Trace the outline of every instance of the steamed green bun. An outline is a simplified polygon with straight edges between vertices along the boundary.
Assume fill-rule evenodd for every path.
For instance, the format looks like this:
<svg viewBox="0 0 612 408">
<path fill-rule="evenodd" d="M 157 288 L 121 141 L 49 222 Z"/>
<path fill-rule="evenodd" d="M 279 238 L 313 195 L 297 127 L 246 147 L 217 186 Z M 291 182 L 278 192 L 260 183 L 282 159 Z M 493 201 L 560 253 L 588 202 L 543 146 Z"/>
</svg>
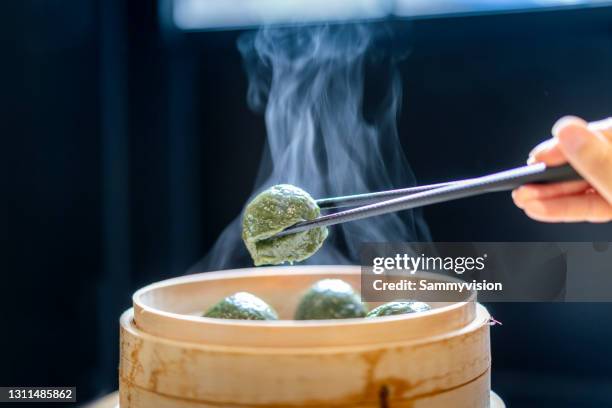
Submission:
<svg viewBox="0 0 612 408">
<path fill-rule="evenodd" d="M 415 301 L 392 301 L 379 306 L 370 311 L 366 316 L 368 318 L 397 315 L 412 313 L 422 312 L 430 310 L 431 308 L 427 303 Z"/>
<path fill-rule="evenodd" d="M 319 216 L 320 210 L 314 199 L 305 191 L 297 187 L 286 184 L 280 184 L 267 189 L 255 197 L 247 206 L 243 215 L 242 230 L 242 238 L 256 266 L 269 264 L 274 265 L 287 262 L 291 263 L 301 261 L 313 255 L 321 246 L 328 234 L 327 227 L 320 227 L 277 238 L 269 238 L 298 222 L 314 219 Z"/>
<path fill-rule="evenodd" d="M 295 320 L 302 320 L 339 319 L 350 318 L 357 318 L 366 316 L 367 308 L 362 302 L 360 297 L 348 283 L 339 279 L 324 279 L 317 282 L 305 293 L 297 307 L 295 314 Z"/>
<path fill-rule="evenodd" d="M 204 317 L 247 320 L 277 320 L 278 316 L 274 309 L 261 299 L 247 292 L 239 292 L 225 298 L 210 308 L 204 313 Z"/>
</svg>

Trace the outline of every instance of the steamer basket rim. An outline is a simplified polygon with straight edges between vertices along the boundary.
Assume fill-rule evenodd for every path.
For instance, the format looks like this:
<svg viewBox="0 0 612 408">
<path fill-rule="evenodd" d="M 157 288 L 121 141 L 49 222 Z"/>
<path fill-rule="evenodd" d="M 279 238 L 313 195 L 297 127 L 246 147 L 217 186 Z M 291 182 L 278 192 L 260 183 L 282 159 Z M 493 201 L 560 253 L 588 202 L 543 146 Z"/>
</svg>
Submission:
<svg viewBox="0 0 612 408">
<path fill-rule="evenodd" d="M 359 265 L 301 265 L 299 266 L 282 266 L 241 268 L 197 273 L 168 279 L 150 284 L 136 291 L 132 297 L 134 313 L 148 313 L 182 321 L 186 321 L 204 325 L 227 326 L 284 328 L 288 330 L 335 326 L 340 328 L 349 326 L 380 325 L 395 321 L 422 319 L 426 317 L 448 312 L 461 307 L 470 302 L 476 302 L 477 295 L 475 291 L 471 291 L 464 301 L 456 302 L 437 308 L 415 314 L 409 314 L 379 317 L 375 319 L 352 318 L 348 319 L 299 321 L 293 320 L 262 321 L 246 320 L 232 320 L 211 318 L 165 311 L 147 304 L 143 298 L 153 291 L 176 285 L 180 285 L 204 281 L 222 279 L 234 279 L 246 277 L 275 277 L 284 269 L 295 270 L 296 274 L 320 275 L 325 276 L 331 273 L 338 275 L 352 275 L 361 270 Z M 419 272 L 418 276 L 461 282 L 456 278 L 429 272 Z"/>
</svg>

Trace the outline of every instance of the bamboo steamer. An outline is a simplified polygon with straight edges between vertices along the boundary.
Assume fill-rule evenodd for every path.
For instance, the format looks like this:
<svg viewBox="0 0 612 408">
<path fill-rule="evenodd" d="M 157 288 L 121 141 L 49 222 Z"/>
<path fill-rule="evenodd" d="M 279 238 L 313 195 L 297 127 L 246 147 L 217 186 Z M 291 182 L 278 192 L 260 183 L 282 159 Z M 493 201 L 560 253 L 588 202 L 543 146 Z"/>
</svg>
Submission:
<svg viewBox="0 0 612 408">
<path fill-rule="evenodd" d="M 148 286 L 136 292 L 133 298 L 133 307 L 121 316 L 120 408 L 305 407 L 344 407 L 477 408 L 490 406 L 490 378 L 489 315 L 484 307 L 476 303 L 474 293 L 441 302 L 432 302 L 433 309 L 427 312 L 373 319 L 353 319 L 321 321 L 290 321 L 301 294 L 316 281 L 325 278 L 340 278 L 359 289 L 361 268 L 352 266 L 293 266 L 289 267 L 252 268 L 192 275 L 168 280 Z M 248 291 L 262 298 L 274 307 L 282 320 L 270 322 L 212 319 L 200 317 L 203 311 L 220 299 L 238 291 Z"/>
</svg>

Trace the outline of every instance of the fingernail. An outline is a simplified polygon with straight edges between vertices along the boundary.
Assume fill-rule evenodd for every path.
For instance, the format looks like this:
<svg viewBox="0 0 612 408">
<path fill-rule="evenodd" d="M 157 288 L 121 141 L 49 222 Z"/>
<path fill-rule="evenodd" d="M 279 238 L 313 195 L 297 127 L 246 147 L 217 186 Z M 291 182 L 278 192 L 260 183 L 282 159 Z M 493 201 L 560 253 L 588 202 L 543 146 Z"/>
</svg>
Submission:
<svg viewBox="0 0 612 408">
<path fill-rule="evenodd" d="M 561 118 L 553 125 L 551 133 L 556 137 L 557 137 L 560 130 L 574 123 L 580 125 L 585 126 L 587 125 L 585 121 L 575 116 L 565 116 Z"/>
<path fill-rule="evenodd" d="M 541 142 L 532 149 L 529 153 L 530 157 L 534 156 L 541 151 L 551 147 L 552 144 L 554 144 L 554 139 L 548 139 L 542 142 Z"/>
<path fill-rule="evenodd" d="M 561 145 L 563 150 L 567 152 L 575 152 L 579 150 L 583 145 L 585 141 L 584 136 L 582 132 L 583 128 L 576 126 L 568 126 L 563 129 L 557 136 L 558 140 Z"/>
</svg>

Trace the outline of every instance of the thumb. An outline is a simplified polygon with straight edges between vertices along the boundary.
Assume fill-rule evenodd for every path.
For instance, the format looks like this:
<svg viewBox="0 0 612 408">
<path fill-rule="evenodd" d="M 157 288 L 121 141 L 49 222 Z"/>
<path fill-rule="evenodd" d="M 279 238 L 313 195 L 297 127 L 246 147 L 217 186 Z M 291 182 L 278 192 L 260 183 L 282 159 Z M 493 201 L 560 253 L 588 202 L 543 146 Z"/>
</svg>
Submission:
<svg viewBox="0 0 612 408">
<path fill-rule="evenodd" d="M 572 117 L 567 117 L 559 120 L 553 128 L 553 133 L 559 144 L 559 147 L 570 163 L 609 203 L 612 203 L 612 150 L 611 143 L 602 135 L 598 132 L 589 130 L 587 123 L 580 119 Z"/>
</svg>

